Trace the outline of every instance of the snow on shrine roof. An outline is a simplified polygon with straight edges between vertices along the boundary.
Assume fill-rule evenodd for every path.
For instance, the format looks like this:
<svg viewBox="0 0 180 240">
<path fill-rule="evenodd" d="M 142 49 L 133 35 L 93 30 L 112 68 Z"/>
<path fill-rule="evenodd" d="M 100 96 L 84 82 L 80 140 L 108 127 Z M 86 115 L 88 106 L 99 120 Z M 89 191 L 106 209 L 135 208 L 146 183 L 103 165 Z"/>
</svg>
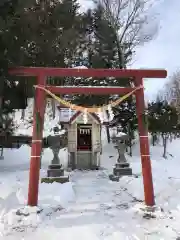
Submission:
<svg viewBox="0 0 180 240">
<path fill-rule="evenodd" d="M 69 122 L 70 124 L 73 123 L 74 120 L 81 114 L 83 113 L 81 111 L 77 111 L 70 119 Z M 98 122 L 100 125 L 101 122 L 98 116 L 94 113 L 87 113 L 92 116 L 94 120 Z"/>
<path fill-rule="evenodd" d="M 59 106 L 57 107 L 59 111 L 59 118 L 60 122 L 66 123 L 70 123 L 76 119 L 76 117 L 78 117 L 81 113 L 81 111 L 77 111 L 73 110 L 71 111 L 71 115 L 69 109 L 64 107 Z M 99 124 L 100 122 L 101 124 L 101 122 L 97 114 L 95 113 L 90 113 L 90 114 L 96 122 L 97 120 Z M 107 115 L 105 115 L 104 120 L 104 122 L 108 122 L 108 118 Z"/>
<path fill-rule="evenodd" d="M 75 66 L 72 68 L 79 69 L 87 69 L 89 68 L 83 65 L 79 65 L 81 66 Z"/>
</svg>

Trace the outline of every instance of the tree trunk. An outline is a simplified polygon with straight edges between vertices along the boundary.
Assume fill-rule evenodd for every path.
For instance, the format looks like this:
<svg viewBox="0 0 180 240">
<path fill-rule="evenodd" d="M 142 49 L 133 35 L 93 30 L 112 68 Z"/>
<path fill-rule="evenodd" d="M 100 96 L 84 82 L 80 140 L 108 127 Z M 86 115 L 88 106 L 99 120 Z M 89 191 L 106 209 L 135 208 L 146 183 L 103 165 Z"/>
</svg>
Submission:
<svg viewBox="0 0 180 240">
<path fill-rule="evenodd" d="M 130 124 L 128 124 L 128 134 L 129 138 L 128 142 L 129 144 L 128 143 L 129 147 L 129 154 L 132 158 L 132 143 L 133 135 L 134 135 L 131 129 Z"/>
<path fill-rule="evenodd" d="M 130 138 L 129 141 L 129 154 L 132 158 L 132 138 Z"/>
<path fill-rule="evenodd" d="M 111 141 L 110 135 L 109 126 L 106 126 L 106 130 L 107 138 L 108 143 L 112 142 Z"/>
<path fill-rule="evenodd" d="M 107 140 L 109 144 L 111 142 L 110 133 L 109 126 L 106 126 L 106 130 Z M 107 110 L 106 113 L 109 120 L 109 112 Z"/>
<path fill-rule="evenodd" d="M 153 133 L 152 136 L 152 145 L 155 146 L 155 144 L 157 141 L 157 137 L 156 133 Z"/>
<path fill-rule="evenodd" d="M 125 140 L 126 149 L 125 147 L 126 154 L 127 152 L 128 154 L 128 149 L 129 145 L 128 140 Z"/>
<path fill-rule="evenodd" d="M 116 40 L 117 50 L 118 58 L 119 62 L 118 60 L 119 64 L 119 68 L 122 69 L 125 67 L 124 59 L 123 55 L 124 53 L 122 51 L 119 41 L 117 34 L 116 35 Z"/>
<path fill-rule="evenodd" d="M 22 109 L 21 112 L 21 120 L 24 120 L 25 116 L 25 109 Z"/>
<path fill-rule="evenodd" d="M 172 142 L 173 138 L 173 134 L 171 132 L 170 134 L 170 142 Z"/>
<path fill-rule="evenodd" d="M 52 97 L 51 102 L 52 110 L 53 116 L 53 120 L 55 118 L 56 112 L 56 106 L 55 101 Z"/>
<path fill-rule="evenodd" d="M 162 134 L 163 144 L 163 158 L 167 158 L 166 154 L 167 152 L 167 135 L 166 134 Z"/>
</svg>

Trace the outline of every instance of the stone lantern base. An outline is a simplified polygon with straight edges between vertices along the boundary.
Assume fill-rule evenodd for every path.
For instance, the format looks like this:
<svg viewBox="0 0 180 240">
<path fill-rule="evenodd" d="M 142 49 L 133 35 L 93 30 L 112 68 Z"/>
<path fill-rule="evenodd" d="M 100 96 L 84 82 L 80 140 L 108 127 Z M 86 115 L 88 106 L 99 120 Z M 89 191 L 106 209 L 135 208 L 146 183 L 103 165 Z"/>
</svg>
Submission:
<svg viewBox="0 0 180 240">
<path fill-rule="evenodd" d="M 116 163 L 114 168 L 113 169 L 113 174 L 116 176 L 120 176 L 118 177 L 123 176 L 131 176 L 132 174 L 132 168 L 128 167 L 130 166 L 130 164 L 126 162 L 127 163 Z"/>
<path fill-rule="evenodd" d="M 49 166 L 47 172 L 47 177 L 45 177 L 41 179 L 41 183 L 45 182 L 46 183 L 51 183 L 55 182 L 62 183 L 69 182 L 69 176 L 65 176 L 64 173 L 64 169 L 63 169 L 61 164 L 52 164 L 50 165 Z"/>
<path fill-rule="evenodd" d="M 64 183 L 69 182 L 69 176 L 63 176 L 59 177 L 47 177 L 41 178 L 41 183 L 51 183 L 55 182 L 63 184 Z"/>
<path fill-rule="evenodd" d="M 57 177 L 64 176 L 64 169 L 63 169 L 61 164 L 52 164 L 50 165 L 49 166 L 47 172 L 47 177 Z"/>
</svg>

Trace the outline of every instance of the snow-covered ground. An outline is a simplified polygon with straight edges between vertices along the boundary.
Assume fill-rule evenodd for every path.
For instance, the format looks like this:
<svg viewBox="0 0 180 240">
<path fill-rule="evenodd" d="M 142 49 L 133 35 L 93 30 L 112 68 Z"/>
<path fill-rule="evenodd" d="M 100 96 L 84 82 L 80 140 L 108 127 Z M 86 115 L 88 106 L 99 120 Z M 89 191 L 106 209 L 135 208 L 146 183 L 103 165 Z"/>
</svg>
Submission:
<svg viewBox="0 0 180 240">
<path fill-rule="evenodd" d="M 5 159 L 0 161 L 0 239 L 5 240 L 13 240 L 44 239 L 52 240 L 63 239 L 72 240 L 76 239 L 95 240 L 131 240 L 162 239 L 167 240 L 180 238 L 180 183 L 179 166 L 180 152 L 179 150 L 180 140 L 175 140 L 169 144 L 168 150 L 171 155 L 166 159 L 162 159 L 162 147 L 158 146 L 151 148 L 154 185 L 156 198 L 157 209 L 151 217 L 144 211 L 143 198 L 143 186 L 141 172 L 141 167 L 139 153 L 139 146 L 136 144 L 133 148 L 133 158 L 129 158 L 134 174 L 132 177 L 122 177 L 119 182 L 111 182 L 108 178 L 108 174 L 112 172 L 112 168 L 117 156 L 116 152 L 111 144 L 108 145 L 103 134 L 103 148 L 102 163 L 103 169 L 98 171 L 75 171 L 70 174 L 70 182 L 62 185 L 56 183 L 50 184 L 40 184 L 39 201 L 39 208 L 23 208 L 27 203 L 28 173 L 30 152 L 28 147 L 22 147 L 17 150 L 10 150 L 5 151 Z M 46 174 L 47 165 L 52 158 L 51 150 L 45 150 L 43 155 L 42 164 L 41 176 Z M 62 149 L 60 153 L 61 159 L 65 164 L 67 157 L 67 151 Z"/>
</svg>

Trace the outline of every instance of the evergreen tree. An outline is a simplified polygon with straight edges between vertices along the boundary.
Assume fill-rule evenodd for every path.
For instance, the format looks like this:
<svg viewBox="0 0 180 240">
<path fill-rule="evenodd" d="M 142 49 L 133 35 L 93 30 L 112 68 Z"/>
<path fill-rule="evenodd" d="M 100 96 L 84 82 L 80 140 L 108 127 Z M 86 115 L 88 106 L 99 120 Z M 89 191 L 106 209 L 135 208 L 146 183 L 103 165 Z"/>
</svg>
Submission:
<svg viewBox="0 0 180 240">
<path fill-rule="evenodd" d="M 81 17 L 78 12 L 79 6 L 76 0 L 69 0 L 59 1 L 55 0 L 41 1 L 30 0 L 26 1 L 20 0 L 17 2 L 15 11 L 11 20 L 8 24 L 9 31 L 6 35 L 7 51 L 7 57 L 9 60 L 9 66 L 52 66 L 65 67 L 69 66 L 76 53 L 77 47 L 79 45 L 79 41 L 81 28 Z M 25 78 L 21 81 L 22 78 L 12 77 L 22 83 L 17 86 L 21 86 L 25 83 L 24 87 L 29 97 L 33 97 L 32 87 L 35 83 L 35 79 L 27 80 Z M 48 80 L 50 84 L 59 85 L 65 84 L 65 80 L 57 78 L 58 79 L 51 78 Z M 7 27 L 7 22 L 4 26 Z"/>
<path fill-rule="evenodd" d="M 11 105 L 12 101 L 9 101 L 6 97 L 5 92 L 7 95 L 7 92 L 16 84 L 12 84 L 8 79 L 8 69 L 9 65 L 11 62 L 8 57 L 8 53 L 9 41 L 8 43 L 9 30 L 15 13 L 17 1 L 15 0 L 4 0 L 0 2 L 0 135 L 2 135 L 6 136 L 7 134 L 11 134 L 13 131 L 13 120 L 12 116 L 13 110 Z"/>
<path fill-rule="evenodd" d="M 88 51 L 83 61 L 84 63 L 86 59 L 86 66 L 92 68 L 113 68 L 113 59 L 115 54 L 113 51 L 114 46 L 113 45 L 114 40 L 113 37 L 113 29 L 110 28 L 107 21 L 103 17 L 103 13 L 100 7 L 92 11 L 88 11 L 86 17 L 87 18 L 83 20 L 87 22 L 86 33 L 86 40 L 87 42 L 85 51 Z M 77 96 L 79 97 L 76 100 L 77 103 L 82 104 L 89 106 L 96 105 L 101 105 L 107 103 L 109 99 L 109 96 L 101 95 L 96 96 L 88 95 Z M 78 78 L 75 83 L 86 86 L 109 86 L 108 79 L 102 78 L 104 79 L 90 78 L 86 79 Z M 112 80 L 111 85 L 115 84 Z"/>
<path fill-rule="evenodd" d="M 137 129 L 137 123 L 136 108 L 136 104 L 134 100 L 133 102 L 131 98 L 128 99 L 120 104 L 120 105 L 114 108 L 115 114 L 115 118 L 113 122 L 111 123 L 113 123 L 120 126 L 122 131 L 125 132 L 129 136 L 129 140 L 127 141 L 127 145 L 129 148 L 129 153 L 131 157 L 132 155 L 132 141 L 135 137 L 134 134 Z"/>
<path fill-rule="evenodd" d="M 157 99 L 157 101 L 148 104 L 148 118 L 149 130 L 153 136 L 154 135 L 160 134 L 162 138 L 163 142 L 164 151 L 163 152 L 163 157 L 166 158 L 166 155 L 167 141 L 171 133 L 172 133 L 176 130 L 178 123 L 178 114 L 176 108 L 172 106 L 166 101 L 162 101 Z"/>
<path fill-rule="evenodd" d="M 11 113 L 13 108 L 25 108 L 27 96 L 32 97 L 33 95 L 33 86 L 35 83 L 35 79 L 28 79 L 17 77 L 12 77 L 8 76 L 8 68 L 16 66 L 55 66 L 64 67 L 69 66 L 76 53 L 79 43 L 79 39 L 82 38 L 81 21 L 81 16 L 78 12 L 79 6 L 76 0 L 65 0 L 61 1 L 53 0 L 44 1 L 28 0 L 2 0 L 0 4 L 0 55 L 1 77 L 0 86 L 1 106 L 2 112 L 8 108 Z M 50 79 L 50 83 L 57 85 L 66 83 L 66 81 L 61 79 Z"/>
<path fill-rule="evenodd" d="M 126 59 L 128 56 L 128 54 L 124 55 L 124 59 L 120 58 L 119 51 L 122 51 L 117 43 L 116 31 L 107 19 L 105 15 L 103 7 L 101 4 L 97 4 L 94 10 L 88 10 L 84 17 L 85 34 L 86 46 L 83 63 L 86 62 L 86 66 L 90 68 L 103 68 L 107 69 L 120 68 L 126 64 Z M 128 86 L 130 83 L 129 79 L 119 79 L 112 77 L 107 77 L 102 79 L 92 78 L 85 79 L 79 78 L 75 79 L 75 85 L 94 86 Z M 83 95 L 75 97 L 75 103 L 81 104 L 85 106 L 89 106 L 96 105 L 102 106 L 104 104 L 108 104 L 108 101 L 117 99 L 120 96 L 114 96 L 110 95 L 95 95 L 97 96 L 89 95 Z M 108 141 L 110 141 L 110 136 L 108 126 L 107 131 Z M 83 64 L 81 62 L 79 65 Z"/>
<path fill-rule="evenodd" d="M 122 60 L 118 58 L 118 51 L 117 47 L 115 31 L 106 18 L 103 9 L 101 5 L 97 5 L 97 7 L 93 10 L 88 10 L 84 17 L 85 39 L 86 43 L 85 44 L 84 54 L 84 58 L 79 59 L 78 65 L 84 65 L 90 68 L 102 68 L 111 69 L 119 67 Z M 75 79 L 75 85 L 94 86 L 129 86 L 129 79 L 116 79 L 112 77 L 107 78 L 99 79 L 95 78 L 91 78 L 85 79 L 79 78 Z M 87 105 L 87 106 L 107 104 L 112 98 L 112 95 L 106 96 L 102 95 L 94 96 L 85 95 L 76 97 L 76 103 Z"/>
</svg>

